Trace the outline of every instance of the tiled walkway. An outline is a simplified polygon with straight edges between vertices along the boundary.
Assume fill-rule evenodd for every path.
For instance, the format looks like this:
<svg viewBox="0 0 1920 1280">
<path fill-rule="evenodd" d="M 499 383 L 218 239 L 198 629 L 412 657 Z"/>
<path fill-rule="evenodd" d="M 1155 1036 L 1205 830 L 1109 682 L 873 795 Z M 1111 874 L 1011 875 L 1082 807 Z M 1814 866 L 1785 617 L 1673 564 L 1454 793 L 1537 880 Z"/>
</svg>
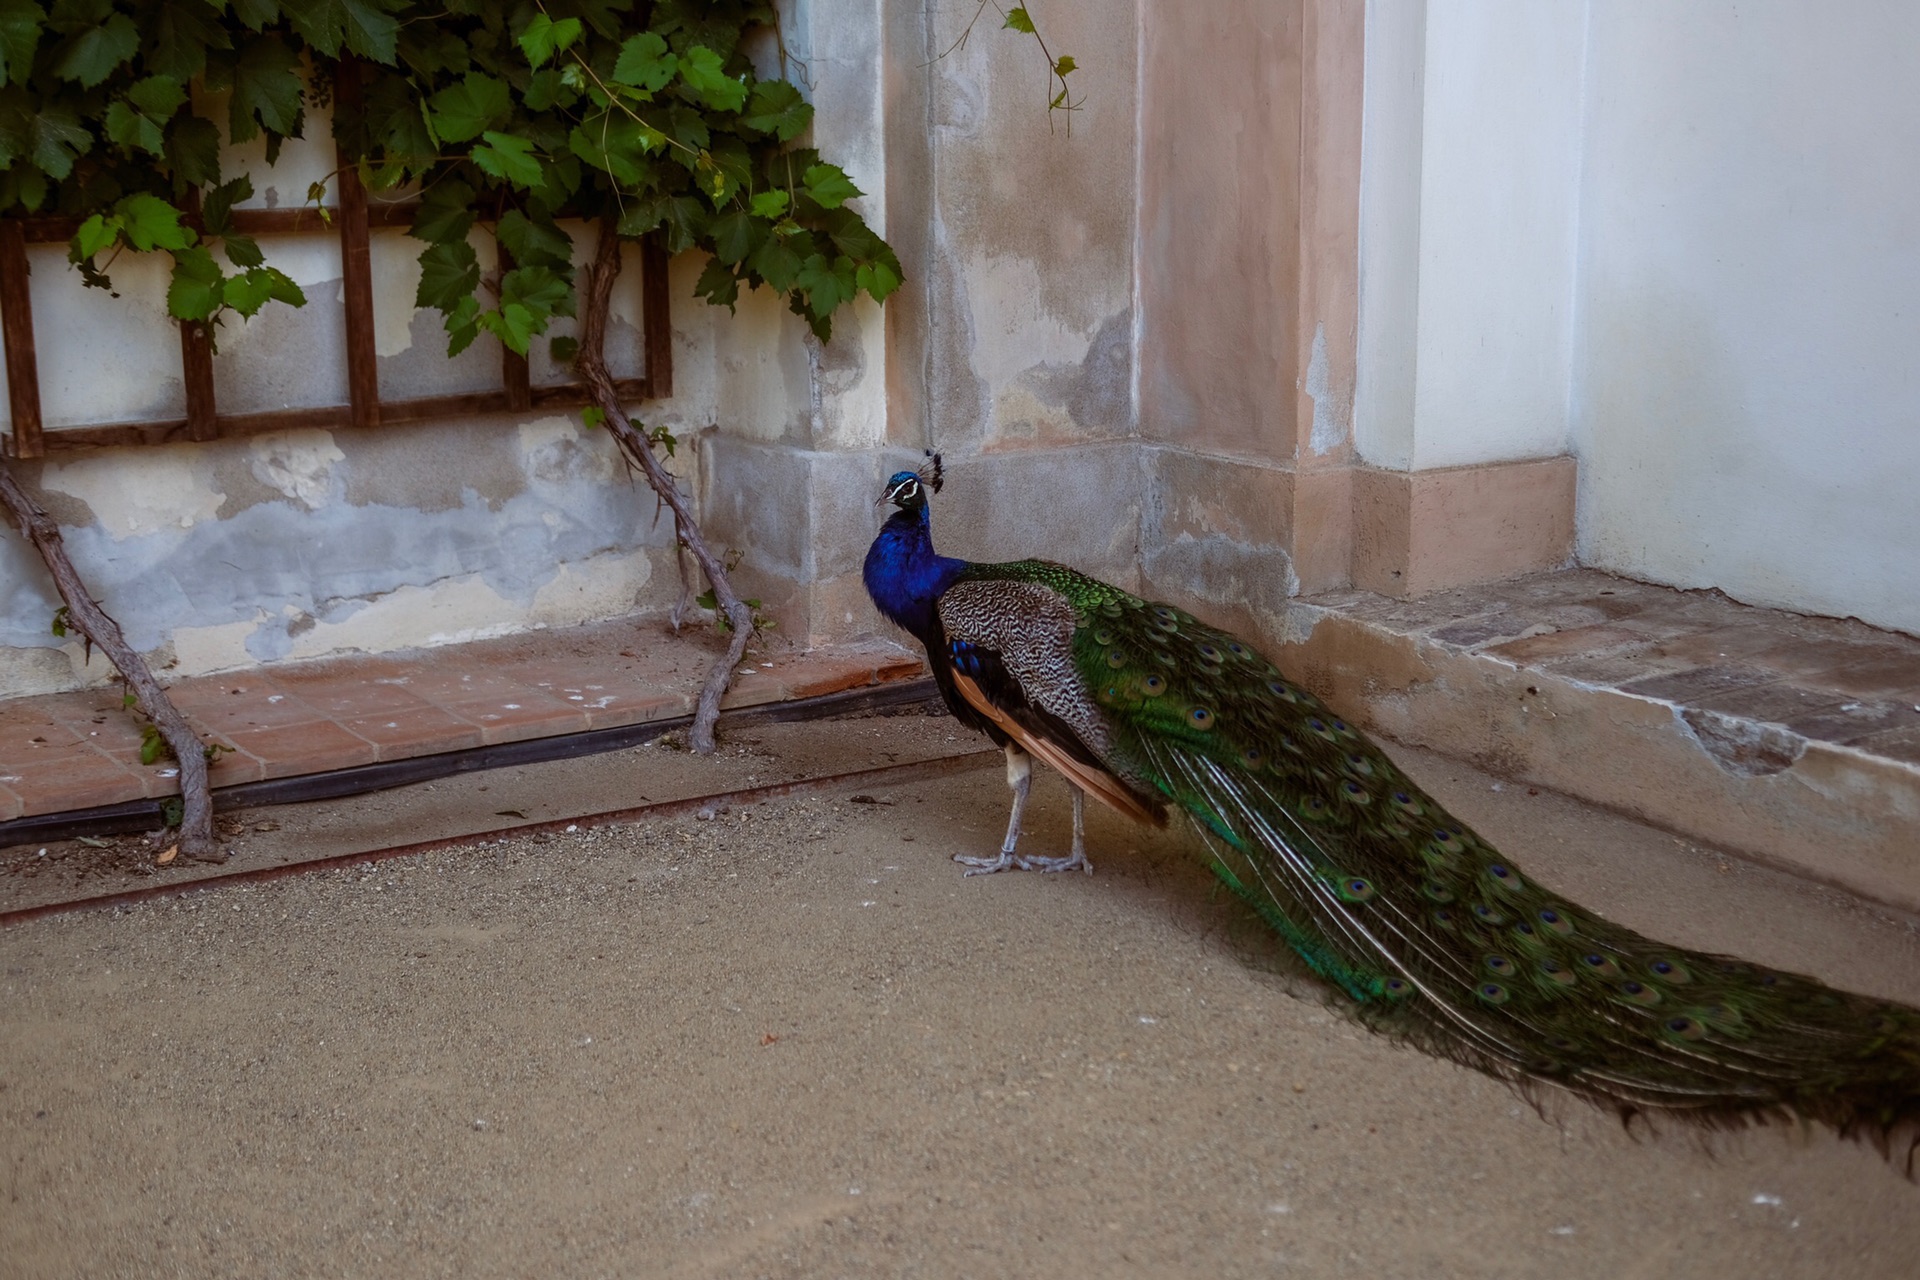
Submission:
<svg viewBox="0 0 1920 1280">
<path fill-rule="evenodd" d="M 696 627 L 676 635 L 660 621 L 625 621 L 376 656 L 293 664 L 170 682 L 170 693 L 180 710 L 209 741 L 227 746 L 210 769 L 215 788 L 528 739 L 677 718 L 688 714 L 720 642 Z M 179 787 L 172 761 L 141 765 L 142 719 L 122 708 L 119 684 L 84 691 L 0 702 L 0 821 L 175 794 Z M 724 705 L 746 707 L 917 677 L 925 667 L 903 649 L 873 646 L 750 656 Z"/>
</svg>

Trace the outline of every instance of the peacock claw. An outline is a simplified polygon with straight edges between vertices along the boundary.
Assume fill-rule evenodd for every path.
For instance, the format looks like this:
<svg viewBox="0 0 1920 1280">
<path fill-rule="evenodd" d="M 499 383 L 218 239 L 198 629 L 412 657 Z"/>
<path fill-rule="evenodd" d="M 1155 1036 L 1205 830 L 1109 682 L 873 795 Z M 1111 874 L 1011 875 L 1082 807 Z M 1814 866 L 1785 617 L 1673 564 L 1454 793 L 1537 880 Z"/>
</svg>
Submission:
<svg viewBox="0 0 1920 1280">
<path fill-rule="evenodd" d="M 1003 851 L 993 857 L 976 857 L 959 854 L 953 855 L 953 860 L 967 867 L 964 876 L 991 874 L 1019 867 L 1019 861 L 1014 858 L 1010 851 Z"/>
<path fill-rule="evenodd" d="M 1077 851 L 1067 856 L 1057 857 L 1031 856 L 1016 858 L 1015 863 L 1020 869 L 1045 873 L 1057 873 L 1080 869 L 1090 876 L 1095 870 L 1083 851 Z"/>
</svg>

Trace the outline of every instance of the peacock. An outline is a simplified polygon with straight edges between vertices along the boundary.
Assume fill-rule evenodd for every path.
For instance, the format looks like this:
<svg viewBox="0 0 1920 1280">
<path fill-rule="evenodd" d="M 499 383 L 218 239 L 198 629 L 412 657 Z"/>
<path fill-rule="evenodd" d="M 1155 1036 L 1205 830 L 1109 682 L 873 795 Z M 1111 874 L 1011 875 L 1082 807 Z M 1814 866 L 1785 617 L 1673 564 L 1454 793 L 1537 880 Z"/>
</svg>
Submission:
<svg viewBox="0 0 1920 1280">
<path fill-rule="evenodd" d="M 1363 735 L 1236 636 L 1061 565 L 1037 559 L 984 565 L 938 555 L 932 541 L 928 495 L 942 487 L 939 458 L 891 476 L 880 501 L 894 507 L 864 560 L 864 583 L 879 611 L 922 643 L 939 690 L 954 716 L 1003 747 L 1013 809 L 997 856 L 955 855 L 971 875 L 1015 869 L 1088 872 L 1083 809 L 1088 793 L 1130 818 L 1160 826 L 1181 811 L 1199 828 L 1220 881 L 1249 904 L 1367 1025 L 1526 1089 L 1549 1083 L 1631 1118 L 1657 1111 L 1716 1128 L 1801 1115 L 1873 1144 L 1913 1176 L 1920 1139 L 1920 1011 L 1724 957 L 1673 948 L 1609 923 L 1538 884 L 1427 795 Z M 1062 773 L 1072 789 L 1072 844 L 1064 858 L 1017 852 L 1035 757 Z"/>
</svg>

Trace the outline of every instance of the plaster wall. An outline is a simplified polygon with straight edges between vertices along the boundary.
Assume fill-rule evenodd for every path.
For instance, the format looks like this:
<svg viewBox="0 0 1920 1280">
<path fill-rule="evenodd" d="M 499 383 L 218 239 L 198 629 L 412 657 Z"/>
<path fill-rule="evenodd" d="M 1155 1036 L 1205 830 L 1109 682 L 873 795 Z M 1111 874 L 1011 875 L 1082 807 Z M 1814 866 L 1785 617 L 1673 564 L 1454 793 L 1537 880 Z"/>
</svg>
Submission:
<svg viewBox="0 0 1920 1280">
<path fill-rule="evenodd" d="M 1913 50 L 1920 47 L 1920 8 L 1863 0 L 1821 5 L 1700 2 L 1687 4 L 1615 3 L 1593 6 L 1586 176 L 1580 220 L 1581 337 L 1576 354 L 1575 437 L 1580 456 L 1579 553 L 1584 563 L 1677 586 L 1718 586 L 1742 601 L 1840 615 L 1920 634 L 1920 506 L 1913 501 L 1913 477 L 1920 472 L 1920 433 L 1914 429 L 1920 343 L 1920 169 L 1920 106 Z"/>
<path fill-rule="evenodd" d="M 1565 452 L 1568 441 L 1587 4 L 1522 0 L 1378 0 L 1368 5 L 1361 211 L 1361 331 L 1355 429 L 1358 452 L 1372 466 L 1405 471 L 1544 457 Z"/>
</svg>

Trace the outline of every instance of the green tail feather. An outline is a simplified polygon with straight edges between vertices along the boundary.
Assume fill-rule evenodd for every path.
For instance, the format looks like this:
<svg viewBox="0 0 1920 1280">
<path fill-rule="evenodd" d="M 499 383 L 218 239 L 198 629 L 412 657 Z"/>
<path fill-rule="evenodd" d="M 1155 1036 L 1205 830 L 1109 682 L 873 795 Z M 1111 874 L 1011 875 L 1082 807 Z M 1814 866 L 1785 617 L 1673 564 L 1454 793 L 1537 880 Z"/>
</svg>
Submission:
<svg viewBox="0 0 1920 1280">
<path fill-rule="evenodd" d="M 1719 1126 L 1796 1113 L 1895 1152 L 1911 1174 L 1920 1136 L 1920 1009 L 1831 990 L 1814 980 L 1661 944 L 1606 922 L 1537 884 L 1419 789 L 1376 747 L 1238 638 L 1054 564 L 972 566 L 968 576 L 1043 583 L 1069 600 L 1081 617 L 1070 648 L 1079 689 L 1028 688 L 1035 699 L 1091 700 L 1111 734 L 1102 757 L 1116 774 L 1188 811 L 1216 851 L 1222 881 L 1256 908 L 1309 965 L 1343 990 L 1370 1024 L 1510 1081 L 1548 1081 L 1628 1114 L 1653 1108 Z"/>
</svg>

